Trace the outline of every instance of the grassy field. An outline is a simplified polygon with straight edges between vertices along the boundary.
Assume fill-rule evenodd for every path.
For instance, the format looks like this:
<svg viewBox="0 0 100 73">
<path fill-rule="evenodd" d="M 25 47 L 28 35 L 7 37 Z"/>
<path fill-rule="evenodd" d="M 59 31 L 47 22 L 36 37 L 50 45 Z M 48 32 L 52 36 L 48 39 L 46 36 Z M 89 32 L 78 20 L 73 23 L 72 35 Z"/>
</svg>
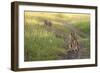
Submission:
<svg viewBox="0 0 100 73">
<path fill-rule="evenodd" d="M 66 55 L 68 48 L 68 37 L 70 32 L 75 32 L 77 34 L 78 40 L 80 44 L 81 53 L 80 55 L 80 59 L 89 58 L 90 56 L 90 15 L 88 14 L 75 14 L 61 13 L 57 13 L 41 12 L 25 12 L 24 14 L 25 18 L 24 33 L 24 60 L 27 61 L 31 61 L 48 60 L 55 60 L 66 59 L 66 58 L 62 56 L 68 56 Z"/>
</svg>

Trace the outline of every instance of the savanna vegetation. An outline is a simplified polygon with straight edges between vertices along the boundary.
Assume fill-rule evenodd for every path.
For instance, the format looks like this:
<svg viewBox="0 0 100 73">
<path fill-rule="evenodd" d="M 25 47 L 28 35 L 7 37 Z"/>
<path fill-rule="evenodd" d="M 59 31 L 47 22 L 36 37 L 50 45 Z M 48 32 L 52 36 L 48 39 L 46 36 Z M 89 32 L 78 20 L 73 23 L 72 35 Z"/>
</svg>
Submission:
<svg viewBox="0 0 100 73">
<path fill-rule="evenodd" d="M 69 49 L 68 45 L 69 37 L 70 33 L 72 32 L 76 34 L 77 40 L 79 43 L 80 48 L 78 49 L 81 49 L 79 55 L 78 59 L 85 59 L 90 57 L 90 15 L 88 14 L 79 14 L 63 13 L 41 12 L 27 12 L 27 10 L 24 14 L 25 17 L 24 22 L 25 20 L 24 31 L 24 60 L 26 61 L 30 61 L 47 60 L 56 60 L 67 59 L 68 54 L 67 54 Z"/>
</svg>

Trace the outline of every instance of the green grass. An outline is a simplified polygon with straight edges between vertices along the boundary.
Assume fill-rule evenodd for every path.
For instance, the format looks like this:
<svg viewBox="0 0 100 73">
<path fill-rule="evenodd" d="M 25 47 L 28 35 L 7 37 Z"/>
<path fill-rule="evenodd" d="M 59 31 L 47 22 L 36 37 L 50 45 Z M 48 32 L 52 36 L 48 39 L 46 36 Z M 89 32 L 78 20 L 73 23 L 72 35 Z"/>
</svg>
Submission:
<svg viewBox="0 0 100 73">
<path fill-rule="evenodd" d="M 56 38 L 56 37 L 53 33 L 49 32 L 46 31 L 45 28 L 41 28 L 41 26 L 35 27 L 33 27 L 34 29 L 33 31 L 32 27 L 29 26 L 30 27 L 25 27 L 25 30 L 27 30 L 27 32 L 25 32 L 25 58 L 26 62 L 28 60 L 45 60 L 43 59 L 48 60 L 50 60 L 51 58 L 51 60 L 59 58 L 59 56 L 57 54 L 64 52 L 65 49 L 63 48 L 62 47 L 63 42 L 64 43 L 63 39 L 59 38 Z M 26 54 L 27 53 L 29 54 Z"/>
<path fill-rule="evenodd" d="M 80 21 L 75 23 L 75 26 L 79 29 L 85 33 L 89 34 L 90 32 L 89 33 L 90 29 L 90 23 L 89 25 L 90 22 L 86 20 L 84 21 L 85 20 L 80 20 Z"/>
<path fill-rule="evenodd" d="M 86 37 L 82 37 L 78 32 L 77 34 L 80 38 L 79 40 L 81 43 L 84 49 L 85 48 L 86 48 L 84 52 L 83 51 L 83 55 L 85 54 L 86 57 L 89 57 L 90 55 L 90 51 L 89 53 L 90 47 L 90 42 L 89 38 L 90 28 L 89 15 L 81 14 L 70 14 L 64 13 L 66 14 L 52 13 L 44 13 L 44 14 L 40 12 L 25 12 L 25 17 L 24 34 L 24 50 L 25 48 L 24 52 L 25 54 L 24 58 L 26 58 L 23 60 L 27 61 L 31 61 L 44 60 L 56 60 L 61 59 L 61 58 L 60 54 L 64 54 L 67 53 L 65 48 L 64 47 L 67 42 L 65 43 L 65 38 L 68 38 L 68 33 L 72 30 L 67 27 L 61 22 L 63 21 L 70 23 L 74 26 L 75 26 L 74 30 L 75 29 L 82 32 L 86 34 Z M 52 27 L 50 27 L 44 26 L 44 22 L 43 24 L 44 19 L 52 21 Z M 80 19 L 82 20 L 77 20 Z M 66 25 L 68 25 L 67 23 Z M 79 18 L 80 17 L 82 18 Z"/>
</svg>

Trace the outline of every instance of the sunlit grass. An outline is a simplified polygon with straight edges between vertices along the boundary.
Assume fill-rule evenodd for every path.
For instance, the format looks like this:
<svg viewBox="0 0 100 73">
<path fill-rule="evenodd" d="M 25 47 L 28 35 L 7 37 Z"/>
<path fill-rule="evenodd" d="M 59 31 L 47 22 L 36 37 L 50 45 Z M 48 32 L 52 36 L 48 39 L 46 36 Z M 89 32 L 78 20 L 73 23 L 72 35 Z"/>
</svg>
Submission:
<svg viewBox="0 0 100 73">
<path fill-rule="evenodd" d="M 25 61 L 29 61 L 46 60 L 54 60 L 61 59 L 60 53 L 61 54 L 67 53 L 65 47 L 64 49 L 64 44 L 67 44 L 67 42 L 65 43 L 64 39 L 69 37 L 67 37 L 68 33 L 72 30 L 65 25 L 69 25 L 71 24 L 75 27 L 71 27 L 77 30 L 82 32 L 83 33 L 85 33 L 86 37 L 83 37 L 78 33 L 79 38 L 80 36 L 79 40 L 82 44 L 83 47 L 86 48 L 84 52 L 82 53 L 89 57 L 90 53 L 89 51 L 90 47 L 90 39 L 89 41 L 90 33 L 89 35 L 90 31 L 90 15 L 88 14 L 78 14 L 62 13 L 55 13 L 43 12 L 45 13 L 41 12 L 25 12 L 25 17 L 24 34 L 24 43 L 25 53 L 24 55 Z M 44 20 L 48 20 L 52 22 L 52 26 L 50 27 L 46 27 L 48 26 L 44 25 Z M 70 24 L 66 24 L 69 23 L 70 23 Z"/>
<path fill-rule="evenodd" d="M 26 53 L 29 52 L 27 53 L 29 54 L 24 54 L 28 56 L 25 56 L 25 60 L 43 60 L 46 59 L 44 60 L 56 59 L 60 57 L 56 55 L 63 52 L 64 52 L 64 48 L 62 48 L 62 44 L 64 43 L 63 39 L 59 38 L 56 38 L 56 37 L 53 33 L 49 32 L 48 33 L 45 29 L 41 28 L 37 27 L 39 28 L 37 28 L 33 30 L 30 28 L 26 29 L 28 28 L 24 29 L 28 31 L 26 32 L 25 33 L 25 51 Z M 32 30 L 31 32 L 29 31 Z"/>
</svg>

